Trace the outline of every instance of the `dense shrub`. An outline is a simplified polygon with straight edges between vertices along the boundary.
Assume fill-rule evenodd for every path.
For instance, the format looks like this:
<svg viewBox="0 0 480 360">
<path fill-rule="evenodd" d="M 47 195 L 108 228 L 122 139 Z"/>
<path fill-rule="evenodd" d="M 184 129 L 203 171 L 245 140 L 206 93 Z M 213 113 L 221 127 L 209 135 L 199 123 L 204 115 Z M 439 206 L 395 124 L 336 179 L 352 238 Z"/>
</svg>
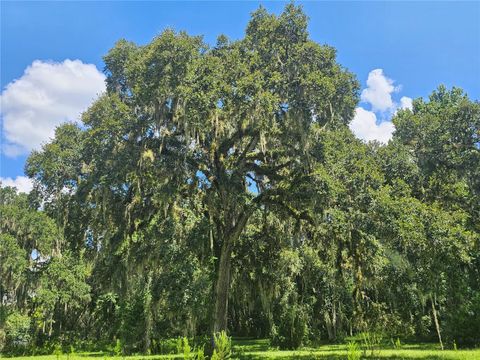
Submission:
<svg viewBox="0 0 480 360">
<path fill-rule="evenodd" d="M 280 347 L 282 349 L 298 349 L 306 341 L 308 334 L 308 325 L 307 323 L 308 319 L 305 307 L 300 304 L 295 304 L 285 309 L 279 320 L 278 324 L 272 329 L 272 345 Z"/>
<path fill-rule="evenodd" d="M 18 312 L 12 312 L 7 318 L 5 324 L 5 346 L 4 344 L 5 351 L 13 353 L 24 353 L 28 348 L 31 344 L 31 335 L 30 330 L 31 320 L 29 316 L 22 314 Z"/>
</svg>

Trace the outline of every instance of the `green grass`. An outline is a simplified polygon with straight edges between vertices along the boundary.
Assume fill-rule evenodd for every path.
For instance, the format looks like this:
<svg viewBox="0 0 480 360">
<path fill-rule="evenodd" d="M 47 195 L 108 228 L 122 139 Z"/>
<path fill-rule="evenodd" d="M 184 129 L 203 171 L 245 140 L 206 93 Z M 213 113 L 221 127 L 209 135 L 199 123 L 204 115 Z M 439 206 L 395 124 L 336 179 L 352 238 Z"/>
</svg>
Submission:
<svg viewBox="0 0 480 360">
<path fill-rule="evenodd" d="M 251 360 L 260 359 L 304 359 L 302 360 L 315 359 L 347 360 L 347 348 L 346 344 L 333 345 L 323 345 L 313 348 L 303 348 L 298 350 L 286 351 L 271 348 L 268 340 L 244 340 L 237 339 L 233 341 L 233 347 L 234 353 L 232 359 L 247 359 Z M 437 345 L 433 344 L 405 344 L 399 349 L 388 348 L 386 347 L 375 351 L 373 355 L 368 351 L 365 357 L 363 351 L 361 359 L 366 359 L 373 360 L 377 359 L 402 360 L 416 359 L 433 360 L 480 360 L 480 349 L 466 350 L 439 350 Z M 142 355 L 129 356 L 124 358 L 101 353 L 81 353 L 70 355 L 59 355 L 58 360 L 141 360 L 181 359 L 184 355 L 152 355 L 148 356 Z M 45 356 L 23 357 L 14 357 L 8 359 L 15 360 L 57 360 L 56 354 Z"/>
<path fill-rule="evenodd" d="M 347 344 L 331 345 L 323 345 L 313 348 L 304 348 L 299 350 L 285 351 L 270 348 L 267 340 L 260 340 L 240 341 L 234 341 L 234 352 L 238 354 L 240 359 L 325 359 L 340 360 L 347 359 Z M 362 350 L 362 359 L 388 359 L 392 360 L 409 359 L 442 360 L 480 360 L 480 349 L 468 350 L 447 350 L 441 351 L 436 344 L 419 344 L 409 345 L 407 344 L 398 349 L 389 348 L 385 347 L 381 349 L 375 350 L 373 355 L 368 350 L 365 355 Z"/>
</svg>

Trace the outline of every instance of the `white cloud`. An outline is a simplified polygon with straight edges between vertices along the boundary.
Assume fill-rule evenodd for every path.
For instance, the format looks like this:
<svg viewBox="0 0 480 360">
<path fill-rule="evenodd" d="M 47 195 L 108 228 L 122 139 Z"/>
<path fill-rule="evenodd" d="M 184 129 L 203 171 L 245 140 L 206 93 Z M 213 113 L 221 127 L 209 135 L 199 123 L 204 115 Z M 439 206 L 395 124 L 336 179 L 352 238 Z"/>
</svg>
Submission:
<svg viewBox="0 0 480 360">
<path fill-rule="evenodd" d="M 357 137 L 366 141 L 376 140 L 382 143 L 386 143 L 390 140 L 395 129 L 394 124 L 390 121 L 392 116 L 395 115 L 398 109 L 413 109 L 412 98 L 405 96 L 401 97 L 400 104 L 394 101 L 391 94 L 399 92 L 402 88 L 402 85 L 394 86 L 394 81 L 386 76 L 382 69 L 375 69 L 369 73 L 367 81 L 367 87 L 361 92 L 361 100 L 371 105 L 371 112 L 362 107 L 357 107 L 354 118 L 349 126 L 352 131 Z"/>
<path fill-rule="evenodd" d="M 14 179 L 13 179 L 9 177 L 6 178 L 0 177 L 0 183 L 1 187 L 8 187 L 6 186 L 18 188 L 17 189 L 17 191 L 20 192 L 29 193 L 32 189 L 33 185 L 31 180 L 27 177 L 23 176 L 18 176 Z"/>
<path fill-rule="evenodd" d="M 105 88 L 105 76 L 92 64 L 86 64 L 79 60 L 67 60 L 60 63 L 46 62 L 36 60 L 26 69 L 22 77 L 9 83 L 1 94 L 1 115 L 3 119 L 3 138 L 2 151 L 8 156 L 15 156 L 27 153 L 33 149 L 38 149 L 42 143 L 46 142 L 53 137 L 55 127 L 66 121 L 77 121 L 80 115 Z"/>
<path fill-rule="evenodd" d="M 395 106 L 391 95 L 392 93 L 400 90 L 400 87 L 396 87 L 393 85 L 394 81 L 385 76 L 382 69 L 375 69 L 369 73 L 367 81 L 367 87 L 362 91 L 361 96 L 362 101 L 370 103 L 373 111 L 383 111 L 392 110 Z"/>
<path fill-rule="evenodd" d="M 413 108 L 413 100 L 409 97 L 403 96 L 400 100 L 400 104 L 399 108 L 402 109 L 407 109 L 412 110 Z"/>
<path fill-rule="evenodd" d="M 378 124 L 377 123 L 377 118 L 375 113 L 371 111 L 366 110 L 361 107 L 357 107 L 355 113 L 354 119 L 352 121 L 349 126 L 353 133 L 359 138 L 366 141 L 376 140 L 382 143 L 387 143 L 391 139 L 393 131 L 395 130 L 393 123 L 389 121 L 384 121 Z"/>
</svg>

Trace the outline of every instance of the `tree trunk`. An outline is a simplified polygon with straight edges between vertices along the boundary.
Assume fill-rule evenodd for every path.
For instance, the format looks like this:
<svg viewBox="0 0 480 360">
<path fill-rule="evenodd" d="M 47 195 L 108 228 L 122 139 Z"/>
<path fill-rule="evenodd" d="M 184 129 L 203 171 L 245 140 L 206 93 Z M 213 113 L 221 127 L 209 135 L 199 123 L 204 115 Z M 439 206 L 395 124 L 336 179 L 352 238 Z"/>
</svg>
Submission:
<svg viewBox="0 0 480 360">
<path fill-rule="evenodd" d="M 151 308 L 152 296 L 151 291 L 152 277 L 152 273 L 150 270 L 148 277 L 146 287 L 146 292 L 144 296 L 144 309 L 145 321 L 144 344 L 144 353 L 149 355 L 150 353 L 151 342 L 152 324 L 152 315 Z"/>
<path fill-rule="evenodd" d="M 324 315 L 326 328 L 327 329 L 328 339 L 329 341 L 333 341 L 333 335 L 332 324 L 328 310 L 327 310 Z"/>
<path fill-rule="evenodd" d="M 230 287 L 231 265 L 231 255 L 234 243 L 239 237 L 245 227 L 251 212 L 245 212 L 232 225 L 230 229 L 223 237 L 223 242 L 220 255 L 218 271 L 215 292 L 215 302 L 214 315 L 213 332 L 215 333 L 227 329 L 228 299 Z"/>
<path fill-rule="evenodd" d="M 222 245 L 215 292 L 215 302 L 214 325 L 213 329 L 214 333 L 227 329 L 228 298 L 230 286 L 231 262 L 231 257 L 232 247 L 231 240 L 227 238 Z"/>
<path fill-rule="evenodd" d="M 437 316 L 437 312 L 435 306 L 435 302 L 433 296 L 431 296 L 432 311 L 435 324 L 438 337 L 440 345 L 442 350 L 444 350 L 443 342 L 442 341 L 440 327 L 439 322 Z"/>
<path fill-rule="evenodd" d="M 337 330 L 337 317 L 336 310 L 335 301 L 333 301 L 332 318 L 332 324 L 333 336 L 333 340 L 335 340 L 336 342 Z"/>
</svg>

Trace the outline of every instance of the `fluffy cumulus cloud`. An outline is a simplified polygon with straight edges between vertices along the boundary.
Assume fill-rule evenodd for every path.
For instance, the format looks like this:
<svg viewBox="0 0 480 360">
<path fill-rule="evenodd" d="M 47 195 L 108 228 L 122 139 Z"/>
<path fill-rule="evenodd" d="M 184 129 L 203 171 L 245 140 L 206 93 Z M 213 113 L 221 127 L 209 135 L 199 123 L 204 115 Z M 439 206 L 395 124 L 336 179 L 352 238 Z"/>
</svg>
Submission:
<svg viewBox="0 0 480 360">
<path fill-rule="evenodd" d="M 2 129 L 3 136 L 2 143 L 2 151 L 8 156 L 15 156 L 28 153 L 53 137 L 56 126 L 66 121 L 77 121 L 80 115 L 105 88 L 105 76 L 92 64 L 86 64 L 79 60 L 66 60 L 60 63 L 39 61 L 34 61 L 25 71 L 22 77 L 13 81 L 6 86 L 1 95 L 1 114 L 3 122 Z"/>
<path fill-rule="evenodd" d="M 0 177 L 0 186 L 3 187 L 14 187 L 16 188 L 18 192 L 28 193 L 32 190 L 33 184 L 32 186 L 32 181 L 28 177 L 22 176 L 18 176 L 14 179 L 13 179 L 9 177 L 6 178 Z"/>
<path fill-rule="evenodd" d="M 357 107 L 354 118 L 350 124 L 350 128 L 358 138 L 367 141 L 375 140 L 386 144 L 391 138 L 395 128 L 390 118 L 399 109 L 412 109 L 412 99 L 405 96 L 401 97 L 400 104 L 394 101 L 392 94 L 399 92 L 402 86 L 395 86 L 394 81 L 386 76 L 382 69 L 375 69 L 370 72 L 367 79 L 367 87 L 361 92 L 361 99 L 363 103 L 370 104 L 371 110 L 367 110 L 363 107 Z"/>
<path fill-rule="evenodd" d="M 357 107 L 356 109 L 354 118 L 350 124 L 350 128 L 358 138 L 368 141 L 376 140 L 383 143 L 387 143 L 389 139 L 390 139 L 395 128 L 392 122 L 388 121 L 377 123 L 377 117 L 375 113 L 371 111 L 366 110 L 361 107 Z"/>
<path fill-rule="evenodd" d="M 413 108 L 413 101 L 411 98 L 404 96 L 400 99 L 400 104 L 399 108 L 402 109 L 407 109 L 412 110 Z"/>
<path fill-rule="evenodd" d="M 382 69 L 375 69 L 370 72 L 367 79 L 367 88 L 364 89 L 361 94 L 361 99 L 363 102 L 367 102 L 371 104 L 373 111 L 386 111 L 394 107 L 394 105 L 391 94 L 396 90 L 392 80 L 385 76 Z"/>
</svg>

